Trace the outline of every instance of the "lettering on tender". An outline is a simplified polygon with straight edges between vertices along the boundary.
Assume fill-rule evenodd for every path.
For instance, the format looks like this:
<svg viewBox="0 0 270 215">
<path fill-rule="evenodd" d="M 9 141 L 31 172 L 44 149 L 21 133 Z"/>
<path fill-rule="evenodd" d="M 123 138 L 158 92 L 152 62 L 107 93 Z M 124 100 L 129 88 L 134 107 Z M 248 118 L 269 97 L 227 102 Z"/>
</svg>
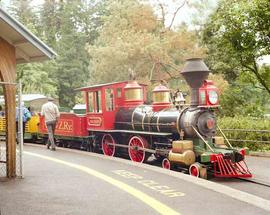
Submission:
<svg viewBox="0 0 270 215">
<path fill-rule="evenodd" d="M 57 124 L 56 129 L 59 130 L 64 131 L 66 131 L 70 132 L 68 131 L 73 131 L 73 121 L 71 120 L 60 120 Z"/>
</svg>

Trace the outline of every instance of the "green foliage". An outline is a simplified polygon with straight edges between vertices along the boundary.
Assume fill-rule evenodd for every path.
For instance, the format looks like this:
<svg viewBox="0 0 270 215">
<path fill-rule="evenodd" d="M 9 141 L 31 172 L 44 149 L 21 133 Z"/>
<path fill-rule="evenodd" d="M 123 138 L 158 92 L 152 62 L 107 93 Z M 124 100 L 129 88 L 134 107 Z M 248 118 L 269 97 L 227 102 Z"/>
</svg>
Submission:
<svg viewBox="0 0 270 215">
<path fill-rule="evenodd" d="M 52 44 L 58 54 L 55 63 L 56 67 L 52 70 L 48 72 L 53 79 L 56 80 L 56 83 L 59 101 L 62 106 L 71 107 L 75 104 L 78 96 L 74 89 L 81 87 L 87 84 L 89 79 L 89 72 L 88 68 L 89 64 L 89 60 L 85 48 L 85 44 L 93 42 L 98 34 L 96 29 L 100 24 L 96 9 L 95 8 L 94 1 L 63 1 L 59 2 L 45 1 L 43 8 L 41 11 L 41 26 L 52 26 L 45 34 L 45 38 L 49 44 Z"/>
<path fill-rule="evenodd" d="M 220 101 L 221 109 L 219 114 L 222 116 L 243 116 L 262 117 L 268 110 L 270 102 L 270 98 L 268 95 L 268 93 L 260 88 L 254 87 L 254 85 L 250 83 L 253 80 L 247 81 L 250 77 L 245 75 L 247 74 L 243 74 L 222 93 L 220 97 Z"/>
<path fill-rule="evenodd" d="M 55 60 L 42 63 L 34 63 L 17 66 L 17 79 L 22 79 L 23 87 L 23 93 L 43 93 L 50 96 L 58 97 L 61 106 L 72 107 L 80 97 L 75 93 L 74 89 L 86 85 L 89 79 L 89 58 L 85 49 L 85 45 L 93 43 L 98 34 L 97 30 L 102 23 L 99 14 L 103 12 L 103 2 L 96 4 L 94 0 L 85 1 L 81 0 L 58 1 L 54 0 L 45 0 L 40 4 L 38 8 L 34 8 L 31 0 L 22 1 L 16 0 L 11 0 L 11 5 L 8 9 L 10 13 L 14 16 L 35 34 L 56 51 L 58 55 Z"/>
<path fill-rule="evenodd" d="M 71 107 L 82 98 L 75 93 L 74 89 L 88 84 L 90 79 L 92 83 L 101 83 L 128 79 L 128 72 L 130 68 L 136 72 L 139 79 L 148 84 L 150 79 L 155 82 L 162 79 L 178 88 L 176 79 L 179 78 L 179 69 L 186 58 L 194 56 L 203 56 L 204 50 L 198 44 L 196 33 L 189 31 L 186 27 L 182 27 L 175 31 L 165 27 L 163 22 L 156 16 L 151 6 L 138 0 L 124 1 L 120 0 L 116 1 L 111 0 L 101 1 L 90 0 L 86 1 L 82 0 L 44 0 L 35 8 L 36 3 L 32 0 L 21 1 L 17 0 L 10 0 L 11 5 L 7 10 L 47 44 L 55 50 L 58 55 L 54 61 L 47 62 L 40 64 L 30 64 L 18 66 L 18 79 L 23 79 L 23 93 L 29 92 L 44 93 L 51 96 L 58 96 L 61 106 Z"/>
<path fill-rule="evenodd" d="M 162 23 L 158 19 L 154 13 L 153 9 L 147 4 L 140 4 L 138 0 L 126 1 L 108 1 L 107 12 L 103 17 L 104 24 L 100 31 L 100 35 L 94 43 L 88 46 L 88 52 L 90 56 L 90 77 L 92 83 L 100 83 L 123 80 L 127 80 L 129 68 L 135 71 L 138 79 L 149 84 L 149 80 L 163 80 L 168 81 L 175 78 L 179 78 L 179 68 L 183 63 L 186 58 L 193 56 L 202 56 L 204 51 L 198 44 L 195 33 L 182 28 L 176 32 L 169 29 L 165 29 Z"/>
<path fill-rule="evenodd" d="M 203 40 L 209 49 L 209 53 L 207 61 L 213 71 L 222 72 L 228 81 L 233 82 L 238 75 L 242 73 L 246 73 L 254 75 L 258 85 L 262 86 L 270 95 L 270 81 L 264 79 L 264 71 L 260 69 L 256 61 L 261 57 L 270 53 L 270 42 L 269 38 L 270 32 L 270 4 L 269 0 L 242 0 L 238 1 L 234 0 L 221 1 L 217 10 L 211 17 L 204 30 L 203 35 Z"/>
<path fill-rule="evenodd" d="M 268 119 L 264 119 L 245 117 L 223 117 L 218 119 L 218 123 L 220 128 L 223 129 L 235 129 L 256 130 L 266 130 L 270 131 L 269 129 L 270 127 L 270 120 Z M 251 132 L 235 131 L 224 131 L 224 132 L 228 139 L 241 140 L 251 140 L 266 141 L 270 141 L 270 133 Z M 247 142 L 242 142 L 238 141 L 240 142 L 230 142 L 234 145 L 232 146 L 241 147 L 247 147 L 251 150 L 270 150 L 270 144 Z"/>
<path fill-rule="evenodd" d="M 27 93 L 31 94 L 32 93 L 39 93 L 52 96 L 55 97 L 57 96 L 56 91 L 57 89 L 55 83 L 53 79 L 49 77 L 48 72 L 44 71 L 44 67 L 42 64 L 38 63 L 35 63 L 31 64 L 26 64 L 18 65 L 17 68 L 17 78 L 22 80 L 22 86 L 23 92 L 27 94 Z"/>
</svg>

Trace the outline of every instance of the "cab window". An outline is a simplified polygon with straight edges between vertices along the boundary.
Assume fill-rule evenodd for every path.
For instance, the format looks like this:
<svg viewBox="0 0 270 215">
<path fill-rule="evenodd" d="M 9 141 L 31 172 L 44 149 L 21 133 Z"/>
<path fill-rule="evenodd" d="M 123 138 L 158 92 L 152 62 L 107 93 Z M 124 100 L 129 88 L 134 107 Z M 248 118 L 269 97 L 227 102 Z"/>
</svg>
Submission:
<svg viewBox="0 0 270 215">
<path fill-rule="evenodd" d="M 92 92 L 88 92 L 88 112 L 93 113 L 102 113 L 102 109 L 101 96 L 101 91 L 96 91 Z"/>
<path fill-rule="evenodd" d="M 96 106 L 95 112 L 100 113 L 102 112 L 102 106 L 101 95 L 101 91 L 96 91 L 95 94 L 95 98 L 96 104 L 95 108 Z"/>
<path fill-rule="evenodd" d="M 114 98 L 113 89 L 108 88 L 108 89 L 105 90 L 106 94 L 105 92 L 106 100 L 106 111 L 113 111 L 114 109 Z"/>
<path fill-rule="evenodd" d="M 122 89 L 121 88 L 117 88 L 117 98 L 120 98 L 122 95 Z"/>
<path fill-rule="evenodd" d="M 94 112 L 94 96 L 93 92 L 88 92 L 88 112 Z"/>
</svg>

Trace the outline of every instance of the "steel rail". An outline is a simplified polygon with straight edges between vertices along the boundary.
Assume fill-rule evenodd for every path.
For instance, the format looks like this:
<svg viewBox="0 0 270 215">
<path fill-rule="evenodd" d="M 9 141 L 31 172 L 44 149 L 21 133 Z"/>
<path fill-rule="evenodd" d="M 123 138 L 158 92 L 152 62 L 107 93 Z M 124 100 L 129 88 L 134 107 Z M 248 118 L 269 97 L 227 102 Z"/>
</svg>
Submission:
<svg viewBox="0 0 270 215">
<path fill-rule="evenodd" d="M 254 179 L 240 178 L 236 178 L 243 181 L 245 181 L 256 184 L 267 187 L 270 187 L 270 184 L 266 182 L 260 180 Z"/>
</svg>

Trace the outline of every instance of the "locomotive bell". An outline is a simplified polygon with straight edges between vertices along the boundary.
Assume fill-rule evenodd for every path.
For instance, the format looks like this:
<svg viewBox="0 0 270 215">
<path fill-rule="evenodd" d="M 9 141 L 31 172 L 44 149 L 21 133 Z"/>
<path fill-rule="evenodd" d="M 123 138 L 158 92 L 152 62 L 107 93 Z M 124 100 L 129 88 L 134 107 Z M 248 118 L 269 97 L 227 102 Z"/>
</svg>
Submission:
<svg viewBox="0 0 270 215">
<path fill-rule="evenodd" d="M 191 87 L 191 105 L 195 106 L 199 104 L 198 97 L 198 90 L 202 85 L 204 80 L 207 78 L 210 71 L 209 69 L 201 58 L 190 58 L 192 59 L 187 59 L 187 60 L 181 72 L 181 73 L 190 87 Z"/>
</svg>

